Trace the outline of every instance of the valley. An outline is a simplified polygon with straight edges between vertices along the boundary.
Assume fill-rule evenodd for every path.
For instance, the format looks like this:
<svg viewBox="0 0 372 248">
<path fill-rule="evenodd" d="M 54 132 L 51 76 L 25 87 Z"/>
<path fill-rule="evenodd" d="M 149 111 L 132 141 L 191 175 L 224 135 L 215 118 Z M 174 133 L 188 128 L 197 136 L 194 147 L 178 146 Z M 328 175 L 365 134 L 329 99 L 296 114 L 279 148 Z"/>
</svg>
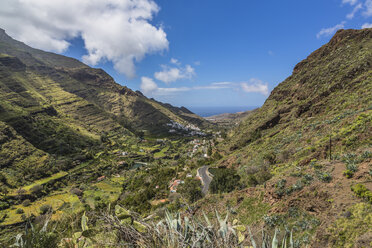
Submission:
<svg viewBox="0 0 372 248">
<path fill-rule="evenodd" d="M 32 48 L 8 36 L 3 29 L 0 32 L 0 245 L 6 247 L 17 242 L 16 234 L 42 236 L 39 240 L 47 241 L 50 245 L 39 247 L 129 247 L 195 247 L 229 247 L 250 247 L 257 243 L 262 244 L 279 239 L 293 247 L 368 247 L 372 241 L 372 49 L 372 28 L 357 30 L 339 30 L 330 41 L 296 65 L 291 75 L 273 90 L 261 108 L 246 112 L 202 118 L 183 107 L 176 107 L 156 101 L 117 83 L 104 70 L 92 68 L 74 59 Z M 41 229 L 34 234 L 24 233 L 30 223 Z"/>
</svg>

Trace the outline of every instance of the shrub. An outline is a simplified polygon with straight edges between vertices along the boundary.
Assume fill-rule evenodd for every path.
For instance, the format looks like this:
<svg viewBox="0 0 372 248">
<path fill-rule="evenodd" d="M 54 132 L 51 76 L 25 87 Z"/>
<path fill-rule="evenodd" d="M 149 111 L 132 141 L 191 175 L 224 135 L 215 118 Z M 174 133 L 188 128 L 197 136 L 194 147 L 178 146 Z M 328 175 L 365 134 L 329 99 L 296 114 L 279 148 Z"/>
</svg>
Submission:
<svg viewBox="0 0 372 248">
<path fill-rule="evenodd" d="M 39 196 L 41 195 L 43 190 L 43 186 L 41 185 L 37 185 L 33 186 L 30 190 L 31 193 L 36 195 Z"/>
<path fill-rule="evenodd" d="M 190 203 L 192 203 L 202 198 L 201 184 L 200 181 L 193 178 L 188 178 L 184 181 L 186 182 L 180 186 L 179 191 Z"/>
<path fill-rule="evenodd" d="M 0 201 L 0 210 L 6 209 L 9 208 L 9 204 L 6 202 Z"/>
<path fill-rule="evenodd" d="M 221 168 L 214 170 L 214 172 L 213 179 L 210 185 L 210 189 L 213 194 L 217 193 L 230 192 L 234 190 L 236 188 L 240 186 L 240 177 L 234 169 L 226 168 Z"/>
<path fill-rule="evenodd" d="M 313 176 L 310 174 L 305 174 L 302 178 L 302 182 L 307 185 L 309 185 L 312 180 L 313 180 Z"/>
<path fill-rule="evenodd" d="M 8 182 L 6 177 L 1 171 L 0 174 L 0 182 L 4 184 L 8 184 Z"/>
<path fill-rule="evenodd" d="M 361 184 L 357 184 L 353 186 L 352 185 L 351 189 L 357 196 L 366 200 L 370 203 L 372 204 L 372 192 L 368 189 L 367 189 L 365 185 Z"/>
<path fill-rule="evenodd" d="M 23 214 L 24 212 L 25 211 L 21 208 L 18 208 L 16 211 L 17 214 Z"/>
<path fill-rule="evenodd" d="M 251 166 L 247 168 L 247 173 L 248 175 L 247 180 L 247 184 L 250 186 L 254 186 L 259 185 L 264 183 L 272 177 L 272 176 L 268 167 L 266 166 L 259 166 L 261 167 L 255 166 Z"/>
<path fill-rule="evenodd" d="M 23 201 L 22 204 L 24 207 L 27 207 L 31 205 L 31 201 L 28 199 L 27 199 Z"/>
<path fill-rule="evenodd" d="M 22 195 L 26 193 L 27 191 L 24 189 L 21 188 L 17 190 L 16 193 L 20 195 Z"/>
<path fill-rule="evenodd" d="M 77 188 L 74 188 L 70 190 L 70 193 L 78 196 L 82 196 L 83 195 L 83 191 Z"/>
<path fill-rule="evenodd" d="M 361 158 L 363 161 L 367 159 L 372 158 L 372 152 L 368 151 L 364 151 L 361 156 Z"/>
<path fill-rule="evenodd" d="M 48 205 L 50 204 L 44 204 L 46 205 L 42 205 L 40 208 L 40 214 L 45 214 L 52 211 L 52 206 Z"/>
<path fill-rule="evenodd" d="M 319 178 L 321 181 L 329 183 L 332 179 L 332 177 L 329 173 L 325 172 L 325 173 L 320 174 Z"/>
<path fill-rule="evenodd" d="M 343 172 L 343 175 L 347 178 L 352 178 L 354 174 L 354 172 L 350 170 L 347 170 Z"/>
</svg>

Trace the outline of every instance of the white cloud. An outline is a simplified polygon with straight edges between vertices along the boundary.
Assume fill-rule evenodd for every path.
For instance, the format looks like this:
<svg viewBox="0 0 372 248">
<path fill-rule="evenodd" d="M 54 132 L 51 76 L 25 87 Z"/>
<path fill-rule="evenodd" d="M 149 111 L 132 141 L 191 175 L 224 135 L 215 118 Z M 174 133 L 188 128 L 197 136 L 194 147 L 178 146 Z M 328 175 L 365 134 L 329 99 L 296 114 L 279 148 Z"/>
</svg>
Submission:
<svg viewBox="0 0 372 248">
<path fill-rule="evenodd" d="M 359 1 L 357 0 L 342 0 L 342 4 L 347 4 L 354 5 Z"/>
<path fill-rule="evenodd" d="M 135 62 L 141 61 L 147 54 L 155 53 L 168 49 L 169 44 L 164 30 L 151 24 L 152 17 L 160 10 L 157 4 L 152 0 L 65 0 L 2 0 L 0 11 L 0 24 L 14 38 L 22 41 L 31 46 L 45 50 L 59 52 L 66 51 L 70 45 L 68 40 L 81 36 L 84 41 L 88 54 L 84 56 L 83 60 L 91 65 L 95 65 L 102 61 L 111 61 L 117 71 L 131 77 L 135 76 Z"/>
<path fill-rule="evenodd" d="M 252 78 L 249 83 L 245 82 L 241 83 L 241 87 L 244 92 L 251 93 L 259 93 L 265 95 L 269 95 L 268 84 L 258 79 Z"/>
<path fill-rule="evenodd" d="M 365 4 L 364 4 L 366 9 L 363 13 L 364 16 L 368 17 L 372 16 L 372 0 L 366 0 Z"/>
<path fill-rule="evenodd" d="M 184 67 L 171 67 L 164 65 L 162 65 L 163 70 L 159 72 L 154 72 L 154 77 L 158 80 L 167 83 L 171 83 L 181 79 L 190 79 L 195 76 L 195 72 L 194 68 L 189 65 L 187 65 Z M 179 63 L 178 60 L 177 63 Z"/>
<path fill-rule="evenodd" d="M 141 83 L 140 87 L 143 93 L 146 94 L 150 94 L 155 91 L 158 90 L 158 87 L 156 83 L 150 78 L 146 77 L 142 77 L 141 79 Z"/>
<path fill-rule="evenodd" d="M 157 84 L 151 78 L 147 77 L 142 77 L 141 79 L 141 83 L 140 87 L 142 92 L 146 95 L 169 95 L 177 92 L 188 91 L 192 89 L 192 88 L 187 87 L 171 88 L 159 88 Z"/>
<path fill-rule="evenodd" d="M 179 65 L 181 64 L 177 59 L 173 58 L 172 57 L 170 61 L 172 64 Z"/>
<path fill-rule="evenodd" d="M 175 87 L 163 88 L 159 87 L 151 78 L 145 77 L 141 77 L 141 90 L 146 96 L 151 96 L 158 95 L 156 96 L 173 95 L 180 92 L 194 91 L 197 90 L 215 90 L 230 89 L 240 91 L 242 90 L 247 93 L 258 93 L 267 96 L 269 93 L 268 84 L 258 79 L 251 78 L 249 82 L 234 83 L 236 82 L 217 82 L 211 83 L 207 85 L 190 87 Z"/>
<path fill-rule="evenodd" d="M 363 5 L 360 3 L 354 7 L 352 12 L 347 15 L 346 18 L 349 19 L 353 19 L 356 13 L 361 9 L 362 9 Z"/>
<path fill-rule="evenodd" d="M 362 29 L 367 28 L 372 28 L 372 23 L 364 23 L 361 27 Z"/>
<path fill-rule="evenodd" d="M 318 39 L 322 37 L 323 36 L 329 36 L 333 34 L 338 30 L 344 28 L 346 22 L 344 21 L 342 22 L 341 23 L 329 28 L 325 28 L 321 29 L 321 31 L 316 35 Z"/>
</svg>

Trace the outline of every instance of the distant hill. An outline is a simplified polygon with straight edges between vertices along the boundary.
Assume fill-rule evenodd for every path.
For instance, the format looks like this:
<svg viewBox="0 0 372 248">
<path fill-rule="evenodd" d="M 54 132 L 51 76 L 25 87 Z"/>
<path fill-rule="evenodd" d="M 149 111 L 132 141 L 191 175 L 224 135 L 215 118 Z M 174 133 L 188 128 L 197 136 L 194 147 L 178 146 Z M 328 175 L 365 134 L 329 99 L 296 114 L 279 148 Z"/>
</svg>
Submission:
<svg viewBox="0 0 372 248">
<path fill-rule="evenodd" d="M 256 110 L 251 110 L 249 111 L 233 113 L 227 113 L 205 117 L 204 118 L 209 121 L 213 123 L 215 123 L 221 126 L 228 127 L 235 126 L 233 125 L 238 125 L 240 122 L 241 121 L 249 115 L 253 113 Z"/>
</svg>

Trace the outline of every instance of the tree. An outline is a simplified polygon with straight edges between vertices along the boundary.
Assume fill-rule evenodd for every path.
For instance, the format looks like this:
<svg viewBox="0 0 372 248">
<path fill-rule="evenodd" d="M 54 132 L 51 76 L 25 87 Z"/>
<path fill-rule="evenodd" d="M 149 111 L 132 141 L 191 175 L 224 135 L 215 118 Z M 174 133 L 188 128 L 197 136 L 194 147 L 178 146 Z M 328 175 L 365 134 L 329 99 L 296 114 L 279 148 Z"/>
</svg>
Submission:
<svg viewBox="0 0 372 248">
<path fill-rule="evenodd" d="M 180 193 L 191 203 L 195 202 L 200 199 L 202 198 L 201 183 L 199 180 L 192 178 L 188 178 L 184 181 L 186 182 L 179 187 L 179 193 Z"/>
<path fill-rule="evenodd" d="M 230 192 L 240 186 L 240 177 L 234 169 L 226 168 L 219 168 L 214 170 L 213 175 L 213 179 L 210 185 L 210 189 L 213 194 L 217 193 Z"/>
<path fill-rule="evenodd" d="M 43 191 L 43 186 L 38 184 L 34 186 L 30 189 L 30 191 L 31 193 L 37 195 L 35 196 L 40 197 L 42 195 Z"/>
</svg>

